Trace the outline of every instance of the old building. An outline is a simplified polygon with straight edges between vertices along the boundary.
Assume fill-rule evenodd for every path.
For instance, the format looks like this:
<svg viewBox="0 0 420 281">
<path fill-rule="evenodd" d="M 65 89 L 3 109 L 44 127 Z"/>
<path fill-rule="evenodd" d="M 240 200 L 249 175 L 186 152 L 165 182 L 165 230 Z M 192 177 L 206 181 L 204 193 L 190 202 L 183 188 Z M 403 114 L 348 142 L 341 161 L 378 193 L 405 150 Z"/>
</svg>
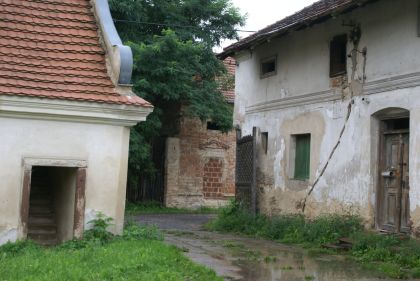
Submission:
<svg viewBox="0 0 420 281">
<path fill-rule="evenodd" d="M 233 56 L 237 59 L 236 79 L 235 124 L 241 127 L 243 134 L 251 134 L 255 126 L 256 150 L 256 174 L 258 206 L 262 212 L 269 214 L 304 212 L 311 217 L 324 213 L 358 212 L 366 221 L 367 226 L 383 231 L 419 233 L 420 219 L 420 179 L 419 175 L 420 151 L 420 57 L 418 53 L 420 46 L 419 2 L 415 0 L 380 0 L 374 1 L 322 0 L 226 48 L 220 57 Z"/>
<path fill-rule="evenodd" d="M 100 212 L 114 219 L 113 232 L 120 233 L 123 226 L 129 137 L 130 127 L 145 119 L 152 109 L 151 105 L 132 93 L 130 83 L 132 67 L 132 55 L 129 47 L 123 46 L 113 24 L 106 0 L 46 0 L 2 1 L 0 3 L 0 140 L 0 244 L 28 237 L 45 244 L 55 244 L 62 241 L 81 236 L 88 222 Z"/>
<path fill-rule="evenodd" d="M 166 206 L 188 208 L 195 208 L 203 206 L 217 207 L 226 204 L 228 200 L 234 197 L 235 191 L 235 134 L 233 131 L 228 133 L 222 133 L 212 121 L 205 123 L 198 119 L 182 118 L 180 121 L 179 132 L 173 137 L 166 139 L 165 182 L 164 202 Z M 233 105 L 234 99 L 234 89 L 221 89 L 227 102 Z M 226 67 L 230 74 L 234 76 L 235 62 L 231 57 L 224 60 Z"/>
</svg>

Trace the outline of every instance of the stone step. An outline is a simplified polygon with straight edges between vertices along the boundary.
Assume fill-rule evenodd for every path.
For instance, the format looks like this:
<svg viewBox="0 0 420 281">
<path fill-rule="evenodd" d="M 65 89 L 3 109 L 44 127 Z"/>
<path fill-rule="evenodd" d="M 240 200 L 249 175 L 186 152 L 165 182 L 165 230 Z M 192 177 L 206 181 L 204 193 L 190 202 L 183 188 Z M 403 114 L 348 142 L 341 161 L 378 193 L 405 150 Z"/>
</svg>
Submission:
<svg viewBox="0 0 420 281">
<path fill-rule="evenodd" d="M 42 216 L 36 217 L 38 216 L 32 216 L 31 213 L 28 220 L 28 224 L 31 225 L 55 225 L 55 221 L 54 216 Z"/>
<path fill-rule="evenodd" d="M 57 230 L 57 228 L 55 224 L 28 224 L 28 233 L 31 232 L 35 232 L 40 231 L 49 232 L 47 231 L 56 232 Z"/>
<path fill-rule="evenodd" d="M 57 235 L 56 233 L 50 234 L 38 234 L 28 233 L 28 238 L 38 243 L 38 242 L 54 240 L 57 240 Z"/>
<path fill-rule="evenodd" d="M 57 234 L 57 230 L 55 226 L 54 227 L 48 228 L 38 228 L 40 229 L 33 228 L 29 228 L 28 231 L 28 236 L 29 234 L 34 235 L 55 235 Z"/>
<path fill-rule="evenodd" d="M 42 214 L 47 215 L 52 215 L 54 214 L 52 208 L 50 206 L 34 205 L 35 206 L 30 206 L 29 210 L 31 215 L 35 215 L 37 216 Z"/>
</svg>

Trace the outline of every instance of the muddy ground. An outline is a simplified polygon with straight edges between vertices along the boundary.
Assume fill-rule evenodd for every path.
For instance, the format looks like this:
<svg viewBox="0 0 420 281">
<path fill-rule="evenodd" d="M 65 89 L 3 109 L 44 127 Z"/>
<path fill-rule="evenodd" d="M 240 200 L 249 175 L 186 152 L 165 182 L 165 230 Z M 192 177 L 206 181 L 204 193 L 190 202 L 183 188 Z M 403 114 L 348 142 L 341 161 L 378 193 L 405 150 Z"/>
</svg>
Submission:
<svg viewBox="0 0 420 281">
<path fill-rule="evenodd" d="M 133 219 L 142 224 L 155 224 L 165 232 L 165 241 L 182 249 L 186 255 L 196 262 L 211 268 L 227 280 L 258 281 L 379 281 L 394 279 L 386 279 L 378 273 L 366 270 L 360 265 L 348 260 L 344 256 L 334 255 L 315 255 L 302 248 L 281 244 L 276 242 L 205 231 L 202 226 L 214 217 L 214 215 L 170 214 L 161 214 L 157 215 L 140 215 Z"/>
</svg>

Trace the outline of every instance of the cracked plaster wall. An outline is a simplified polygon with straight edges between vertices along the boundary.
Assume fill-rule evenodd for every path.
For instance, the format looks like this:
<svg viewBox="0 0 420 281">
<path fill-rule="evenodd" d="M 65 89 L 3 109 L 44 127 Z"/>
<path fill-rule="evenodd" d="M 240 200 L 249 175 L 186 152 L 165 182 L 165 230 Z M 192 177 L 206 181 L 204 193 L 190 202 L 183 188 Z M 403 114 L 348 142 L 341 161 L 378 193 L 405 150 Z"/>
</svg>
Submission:
<svg viewBox="0 0 420 281">
<path fill-rule="evenodd" d="M 268 154 L 258 153 L 259 208 L 268 214 L 300 212 L 301 203 L 323 167 L 337 141 L 345 120 L 351 96 L 355 96 L 351 114 L 341 141 L 324 174 L 308 199 L 306 213 L 310 216 L 326 213 L 357 211 L 365 218 L 367 227 L 374 225 L 377 160 L 374 156 L 376 151 L 373 113 L 388 107 L 400 107 L 410 111 L 410 201 L 411 217 L 416 227 L 420 225 L 420 177 L 416 172 L 420 167 L 420 144 L 418 140 L 420 131 L 420 74 L 420 58 L 417 54 L 420 47 L 420 39 L 417 34 L 417 0 L 403 0 L 396 6 L 394 1 L 383 0 L 298 32 L 294 32 L 255 48 L 252 52 L 237 53 L 235 116 L 235 123 L 241 127 L 244 135 L 251 133 L 254 126 L 259 127 L 261 132 L 268 132 Z M 333 36 L 349 32 L 351 28 L 342 26 L 342 21 L 360 24 L 362 34 L 358 49 L 367 48 L 367 57 L 365 70 L 363 54 L 358 53 L 356 59 L 358 63 L 351 81 L 353 60 L 348 58 L 346 82 L 342 85 L 329 78 L 329 42 Z M 289 154 L 291 134 L 311 133 L 311 160 L 309 181 L 296 184 L 290 177 L 290 159 Z M 277 75 L 260 80 L 259 65 L 260 60 L 277 54 Z M 404 77 L 414 77 L 419 76 L 411 85 Z M 348 53 L 354 46 L 349 41 Z"/>
</svg>

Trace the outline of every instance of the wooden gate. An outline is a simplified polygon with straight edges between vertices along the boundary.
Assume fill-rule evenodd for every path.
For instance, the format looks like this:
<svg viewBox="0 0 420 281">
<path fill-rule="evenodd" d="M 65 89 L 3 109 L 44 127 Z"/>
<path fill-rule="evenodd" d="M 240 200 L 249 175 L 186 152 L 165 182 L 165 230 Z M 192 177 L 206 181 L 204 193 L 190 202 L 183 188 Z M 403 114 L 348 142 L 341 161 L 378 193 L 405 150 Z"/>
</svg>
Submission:
<svg viewBox="0 0 420 281">
<path fill-rule="evenodd" d="M 151 201 L 163 203 L 164 201 L 164 174 L 165 156 L 166 152 L 165 150 L 166 138 L 162 137 L 157 137 L 154 141 L 152 145 L 152 159 L 156 170 L 154 174 L 147 173 L 138 175 L 138 180 L 136 184 L 132 186 L 128 184 L 127 191 L 127 200 L 131 202 L 146 202 Z"/>
<path fill-rule="evenodd" d="M 257 200 L 256 185 L 256 141 L 255 137 L 256 133 L 256 128 L 254 128 L 253 135 L 242 137 L 238 131 L 237 136 L 236 164 L 236 177 L 235 181 L 236 193 L 236 200 L 241 202 L 250 209 L 251 212 L 255 214 L 256 212 L 256 204 Z"/>
</svg>

